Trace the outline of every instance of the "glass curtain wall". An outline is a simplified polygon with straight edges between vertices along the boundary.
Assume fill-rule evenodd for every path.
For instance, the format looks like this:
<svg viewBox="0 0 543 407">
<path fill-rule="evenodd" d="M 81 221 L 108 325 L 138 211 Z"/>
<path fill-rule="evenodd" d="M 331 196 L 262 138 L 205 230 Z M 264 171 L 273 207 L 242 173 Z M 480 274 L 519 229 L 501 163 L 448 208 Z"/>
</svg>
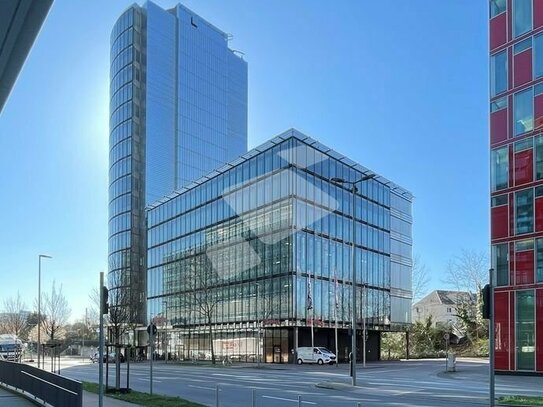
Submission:
<svg viewBox="0 0 543 407">
<path fill-rule="evenodd" d="M 143 322 L 145 317 L 145 302 L 143 260 L 145 255 L 144 242 L 140 238 L 145 231 L 144 214 L 143 208 L 138 207 L 138 202 L 143 202 L 140 174 L 143 165 L 141 160 L 142 148 L 141 140 L 142 124 L 140 113 L 143 95 L 141 89 L 143 85 L 141 76 L 143 16 L 137 7 L 131 7 L 117 21 L 111 33 L 110 100 L 109 216 L 108 279 L 109 287 L 113 289 L 110 303 L 111 307 L 124 306 L 129 307 L 129 318 L 123 322 Z"/>
<path fill-rule="evenodd" d="M 353 208 L 351 190 L 329 181 L 333 176 L 355 181 L 363 176 L 358 171 L 292 136 L 276 145 L 271 143 L 259 151 L 252 151 L 235 165 L 219 169 L 213 177 L 200 179 L 192 189 L 186 189 L 152 206 L 148 212 L 148 273 L 149 319 L 161 321 L 173 331 L 168 350 L 174 357 L 211 359 L 212 351 L 218 359 L 225 356 L 250 361 L 286 362 L 294 345 L 294 327 L 318 326 L 331 329 L 337 320 L 341 328 L 349 327 L 351 319 L 351 253 L 353 210 L 357 229 L 356 247 L 358 319 L 366 318 L 369 326 L 385 330 L 391 323 L 391 252 L 390 226 L 391 195 L 389 187 L 375 180 L 362 183 Z M 407 237 L 411 232 L 411 224 L 406 221 L 400 225 Z M 405 243 L 404 256 L 410 261 L 410 245 Z"/>
</svg>

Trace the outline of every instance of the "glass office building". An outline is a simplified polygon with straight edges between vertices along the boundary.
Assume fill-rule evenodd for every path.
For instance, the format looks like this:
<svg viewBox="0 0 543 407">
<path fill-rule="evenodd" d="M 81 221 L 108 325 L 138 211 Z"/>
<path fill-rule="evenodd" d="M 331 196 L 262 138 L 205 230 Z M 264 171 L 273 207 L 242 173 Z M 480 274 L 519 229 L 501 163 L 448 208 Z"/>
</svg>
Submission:
<svg viewBox="0 0 543 407">
<path fill-rule="evenodd" d="M 368 326 L 367 360 L 378 359 L 380 331 L 403 330 L 411 323 L 411 224 L 411 196 L 409 192 L 380 176 L 360 183 L 353 208 L 351 187 L 331 182 L 333 176 L 355 182 L 371 172 L 367 169 L 295 130 L 290 130 L 180 190 L 147 207 L 148 237 L 147 274 L 148 318 L 157 324 L 161 336 L 159 349 L 173 357 L 210 359 L 212 346 L 217 358 L 227 356 L 246 361 L 287 362 L 293 360 L 293 350 L 300 346 L 311 346 L 311 330 L 315 345 L 335 349 L 334 330 L 337 321 L 339 358 L 343 361 L 350 350 L 351 306 L 352 296 L 351 260 L 353 215 L 356 222 L 355 257 L 357 281 L 357 333 L 361 334 L 364 320 Z"/>
<path fill-rule="evenodd" d="M 146 246 L 145 205 L 177 189 L 234 159 L 247 151 L 247 64 L 240 56 L 229 48 L 228 43 L 231 37 L 180 4 L 166 11 L 150 1 L 143 6 L 133 5 L 124 12 L 115 24 L 111 36 L 109 215 L 109 276 L 110 288 L 125 287 L 130 293 L 127 297 L 132 304 L 141 304 L 131 317 L 137 322 L 145 323 L 145 262 Z"/>
</svg>

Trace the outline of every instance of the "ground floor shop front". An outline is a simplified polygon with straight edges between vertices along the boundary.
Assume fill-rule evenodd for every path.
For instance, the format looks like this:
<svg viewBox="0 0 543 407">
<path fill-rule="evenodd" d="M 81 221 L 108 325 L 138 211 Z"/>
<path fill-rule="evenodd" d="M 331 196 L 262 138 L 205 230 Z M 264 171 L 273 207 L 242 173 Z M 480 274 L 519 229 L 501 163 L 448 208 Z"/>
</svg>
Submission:
<svg viewBox="0 0 543 407">
<path fill-rule="evenodd" d="M 315 327 L 312 336 L 311 327 L 274 327 L 259 329 L 241 329 L 233 330 L 216 328 L 210 333 L 208 327 L 189 329 L 158 329 L 156 350 L 158 357 L 170 360 L 211 360 L 213 352 L 217 360 L 227 360 L 244 362 L 281 363 L 296 363 L 296 349 L 300 347 L 325 347 L 337 354 L 340 363 L 348 361 L 351 350 L 351 329 L 337 329 L 337 348 L 335 339 L 336 333 L 333 328 Z M 374 361 L 379 359 L 380 349 L 380 331 L 368 330 L 366 345 L 366 361 Z M 363 330 L 357 330 L 357 359 L 362 361 L 363 343 Z"/>
</svg>

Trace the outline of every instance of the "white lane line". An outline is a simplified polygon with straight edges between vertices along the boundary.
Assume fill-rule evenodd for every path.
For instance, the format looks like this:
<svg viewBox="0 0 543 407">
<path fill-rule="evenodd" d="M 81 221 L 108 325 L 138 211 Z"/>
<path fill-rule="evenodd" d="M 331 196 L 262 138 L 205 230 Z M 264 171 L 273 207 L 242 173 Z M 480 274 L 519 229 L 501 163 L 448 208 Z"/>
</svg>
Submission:
<svg viewBox="0 0 543 407">
<path fill-rule="evenodd" d="M 263 395 L 262 398 L 274 399 L 283 401 L 298 402 L 298 400 L 285 398 L 270 396 Z M 303 401 L 302 399 L 302 403 L 315 405 L 318 403 L 307 401 Z"/>
<path fill-rule="evenodd" d="M 189 387 L 202 389 L 211 390 L 216 390 L 216 388 L 207 387 L 203 386 L 189 385 L 186 386 Z"/>
<path fill-rule="evenodd" d="M 149 379 L 147 378 L 141 378 L 137 377 L 133 379 L 136 380 L 137 380 L 145 382 L 149 382 Z M 162 381 L 161 380 L 157 380 L 153 379 L 153 383 L 162 383 Z"/>
</svg>

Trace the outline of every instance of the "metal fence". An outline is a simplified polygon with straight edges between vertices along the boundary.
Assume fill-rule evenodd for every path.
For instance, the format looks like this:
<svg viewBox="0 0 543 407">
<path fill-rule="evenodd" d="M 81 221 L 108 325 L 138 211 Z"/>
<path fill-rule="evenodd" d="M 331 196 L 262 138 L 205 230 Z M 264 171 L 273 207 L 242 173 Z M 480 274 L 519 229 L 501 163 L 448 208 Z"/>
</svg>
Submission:
<svg viewBox="0 0 543 407">
<path fill-rule="evenodd" d="M 0 361 L 0 382 L 31 395 L 40 400 L 53 406 L 66 407 L 82 407 L 83 395 L 82 386 L 81 382 L 70 379 L 24 364 L 14 362 Z"/>
</svg>

